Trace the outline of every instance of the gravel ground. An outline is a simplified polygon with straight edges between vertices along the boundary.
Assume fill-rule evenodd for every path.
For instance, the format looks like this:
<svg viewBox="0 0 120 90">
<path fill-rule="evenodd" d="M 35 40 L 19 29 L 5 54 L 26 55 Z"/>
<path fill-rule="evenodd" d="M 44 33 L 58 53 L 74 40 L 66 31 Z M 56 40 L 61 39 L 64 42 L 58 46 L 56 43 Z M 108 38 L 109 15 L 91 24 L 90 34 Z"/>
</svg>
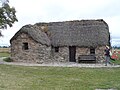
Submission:
<svg viewBox="0 0 120 90">
<path fill-rule="evenodd" d="M 48 66 L 61 67 L 84 67 L 88 68 L 86 67 L 91 68 L 95 68 L 108 67 L 120 67 L 120 65 L 114 65 L 108 64 L 110 65 L 105 66 L 105 64 L 83 64 L 71 62 L 65 63 L 54 63 L 56 62 L 52 63 L 50 63 L 44 64 L 46 63 L 40 64 L 28 63 L 14 62 L 7 62 L 3 61 L 3 58 L 5 57 L 1 58 L 0 59 L 0 64 L 14 65 L 28 66 Z"/>
</svg>

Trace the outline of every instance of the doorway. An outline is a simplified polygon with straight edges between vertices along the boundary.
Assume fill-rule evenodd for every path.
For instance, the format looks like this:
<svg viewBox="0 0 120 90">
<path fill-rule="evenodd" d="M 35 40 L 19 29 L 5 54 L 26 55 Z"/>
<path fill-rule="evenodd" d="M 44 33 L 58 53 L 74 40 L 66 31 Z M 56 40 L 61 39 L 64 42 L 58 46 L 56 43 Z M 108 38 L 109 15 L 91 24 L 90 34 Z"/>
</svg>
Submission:
<svg viewBox="0 0 120 90">
<path fill-rule="evenodd" d="M 69 61 L 72 62 L 76 62 L 76 58 L 75 60 L 76 56 L 76 46 L 69 46 Z"/>
</svg>

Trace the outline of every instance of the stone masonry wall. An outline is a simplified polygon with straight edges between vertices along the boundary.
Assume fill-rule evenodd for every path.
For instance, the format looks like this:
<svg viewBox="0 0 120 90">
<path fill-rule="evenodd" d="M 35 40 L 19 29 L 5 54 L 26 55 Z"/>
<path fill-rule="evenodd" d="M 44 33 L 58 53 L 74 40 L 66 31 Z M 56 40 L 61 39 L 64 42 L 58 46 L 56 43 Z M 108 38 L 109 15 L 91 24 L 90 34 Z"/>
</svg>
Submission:
<svg viewBox="0 0 120 90">
<path fill-rule="evenodd" d="M 97 61 L 97 63 L 103 63 L 105 59 L 104 56 L 104 52 L 105 46 L 101 46 L 103 47 L 98 47 L 95 49 L 95 53 Z M 90 53 L 90 48 L 81 48 L 77 47 L 76 50 L 76 62 L 78 62 L 78 59 L 79 55 L 89 55 Z"/>
<path fill-rule="evenodd" d="M 100 46 L 102 47 L 97 47 L 96 50 L 96 56 L 98 63 L 103 63 L 105 61 L 105 57 L 104 53 L 105 55 L 104 49 L 105 51 L 105 46 Z"/>
<path fill-rule="evenodd" d="M 36 63 L 44 63 L 59 62 L 69 62 L 69 47 L 59 47 L 59 52 L 55 52 L 55 48 L 52 48 L 45 45 L 43 45 L 39 43 L 38 43 L 31 38 L 26 34 L 23 33 L 16 38 L 18 39 L 13 40 L 11 43 L 11 57 L 14 61 L 21 62 Z M 95 49 L 95 53 L 96 57 L 98 63 L 100 63 L 104 62 L 104 52 L 105 46 L 101 46 L 103 47 L 98 47 Z M 88 48 L 82 48 L 76 47 L 76 62 L 78 62 L 78 56 L 81 55 L 89 55 L 90 53 L 90 49 Z M 23 50 L 23 44 L 24 42 L 28 42 L 28 50 Z"/>
<path fill-rule="evenodd" d="M 14 61 L 21 62 L 36 63 L 50 62 L 49 61 L 51 62 L 50 55 L 51 47 L 47 47 L 46 45 L 42 45 L 42 44 L 36 42 L 26 34 L 23 33 L 16 38 L 18 39 L 13 40 L 11 43 L 11 57 Z M 23 50 L 23 43 L 26 42 L 28 43 L 28 50 Z"/>
<path fill-rule="evenodd" d="M 76 62 L 78 62 L 78 59 L 79 55 L 89 55 L 90 53 L 90 49 L 88 48 L 82 48 L 76 47 Z"/>
<path fill-rule="evenodd" d="M 59 47 L 59 52 L 55 52 L 55 48 L 52 48 L 51 53 L 51 57 L 53 58 L 53 62 L 68 62 L 69 60 L 69 48 L 67 47 Z"/>
</svg>

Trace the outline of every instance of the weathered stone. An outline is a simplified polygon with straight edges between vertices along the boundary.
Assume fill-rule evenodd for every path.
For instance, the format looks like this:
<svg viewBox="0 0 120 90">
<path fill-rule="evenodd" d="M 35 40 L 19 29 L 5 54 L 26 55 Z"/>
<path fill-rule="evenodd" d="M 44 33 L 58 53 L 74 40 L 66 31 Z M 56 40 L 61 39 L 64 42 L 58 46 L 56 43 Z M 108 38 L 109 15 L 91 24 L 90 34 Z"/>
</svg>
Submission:
<svg viewBox="0 0 120 90">
<path fill-rule="evenodd" d="M 104 58 L 104 52 L 105 46 L 103 46 L 95 48 L 95 52 L 96 60 L 98 63 L 103 63 L 105 59 Z M 90 53 L 90 48 L 81 48 L 77 47 L 76 50 L 76 60 L 78 63 L 78 59 L 79 55 L 89 55 Z"/>
<path fill-rule="evenodd" d="M 12 41 L 11 46 L 12 46 L 11 49 L 11 59 L 12 57 L 13 61 L 22 62 L 35 63 L 39 63 L 48 62 L 50 58 L 50 54 L 51 48 L 45 45 L 43 45 L 39 43 L 38 43 L 31 38 L 27 36 L 29 35 L 22 33 L 24 34 L 19 35 L 16 40 Z M 26 42 L 28 43 L 28 50 L 23 50 L 23 43 Z"/>
<path fill-rule="evenodd" d="M 73 57 L 75 57 L 77 63 L 79 55 L 87 55 L 91 54 L 90 51 L 90 47 L 93 47 L 95 50 L 95 55 L 98 63 L 104 62 L 104 53 L 105 45 L 110 45 L 109 40 L 110 42 L 110 38 L 109 29 L 107 23 L 103 20 L 82 20 L 80 21 L 74 21 L 58 22 L 44 23 L 40 23 L 33 25 L 26 25 L 21 28 L 10 41 L 11 41 L 11 59 L 13 59 L 13 61 L 21 62 L 36 63 L 42 64 L 43 63 L 62 62 L 69 62 L 69 59 L 70 55 Z M 72 46 L 75 47 L 76 50 L 72 51 L 70 51 Z M 72 56 L 70 52 L 76 52 L 72 54 L 74 55 Z M 56 50 L 56 46 L 59 50 L 57 52 Z"/>
<path fill-rule="evenodd" d="M 52 58 L 54 62 L 68 62 L 69 58 L 69 48 L 67 47 L 59 47 L 59 52 L 55 52 L 55 48 L 52 48 L 52 53 L 51 51 L 52 55 L 53 58 Z"/>
<path fill-rule="evenodd" d="M 43 45 L 34 41 L 33 39 L 27 36 L 27 34 L 22 33 L 24 34 L 19 35 L 16 40 L 15 40 L 10 44 L 12 45 L 11 50 L 11 57 L 13 60 L 14 61 L 21 62 L 36 63 L 42 64 L 43 63 L 59 62 L 69 62 L 69 47 L 59 47 L 59 52 L 55 52 L 55 48 L 54 47 L 52 48 L 45 45 Z M 97 61 L 97 62 L 102 63 L 100 62 L 104 62 L 104 48 L 105 48 L 103 45 L 102 47 L 98 47 L 95 49 L 95 53 Z M 78 59 L 79 55 L 89 55 L 90 53 L 90 48 L 84 48 L 76 47 L 76 62 L 78 62 Z M 28 42 L 29 45 L 29 49 L 27 50 L 23 50 L 22 47 L 24 42 Z"/>
</svg>

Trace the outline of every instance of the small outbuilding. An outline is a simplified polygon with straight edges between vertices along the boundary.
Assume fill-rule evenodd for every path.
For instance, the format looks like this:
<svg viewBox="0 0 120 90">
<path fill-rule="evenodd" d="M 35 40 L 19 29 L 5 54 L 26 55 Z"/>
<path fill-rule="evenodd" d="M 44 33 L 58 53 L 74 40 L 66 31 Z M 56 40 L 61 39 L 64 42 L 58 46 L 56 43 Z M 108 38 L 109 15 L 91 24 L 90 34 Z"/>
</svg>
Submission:
<svg viewBox="0 0 120 90">
<path fill-rule="evenodd" d="M 66 62 L 78 62 L 78 63 L 82 61 L 82 59 L 86 59 L 85 61 L 92 59 L 96 61 L 95 62 L 99 63 L 104 61 L 104 50 L 106 45 L 109 45 L 110 47 L 110 37 L 109 28 L 107 24 L 104 20 L 100 19 L 96 20 L 79 20 L 60 22 L 41 23 L 37 23 L 34 25 L 26 25 L 21 28 L 11 39 L 10 41 L 11 45 L 11 58 L 15 61 L 22 62 L 41 63 L 61 62 L 65 63 Z"/>
</svg>

